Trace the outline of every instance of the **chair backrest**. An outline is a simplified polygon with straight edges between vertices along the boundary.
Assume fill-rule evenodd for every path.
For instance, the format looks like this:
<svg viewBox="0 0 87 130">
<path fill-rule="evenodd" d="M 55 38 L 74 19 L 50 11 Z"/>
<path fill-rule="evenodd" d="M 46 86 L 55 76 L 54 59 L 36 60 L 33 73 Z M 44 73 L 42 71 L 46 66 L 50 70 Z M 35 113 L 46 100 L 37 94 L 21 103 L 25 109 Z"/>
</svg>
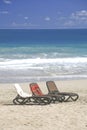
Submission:
<svg viewBox="0 0 87 130">
<path fill-rule="evenodd" d="M 30 86 L 31 91 L 33 95 L 38 96 L 42 96 L 43 94 L 37 83 L 31 83 Z"/>
<path fill-rule="evenodd" d="M 24 92 L 23 91 L 20 85 L 18 84 L 14 84 L 14 86 L 18 94 L 19 95 L 24 98 L 27 97 L 32 96 Z"/>
<path fill-rule="evenodd" d="M 59 93 L 59 91 L 54 81 L 47 81 L 46 83 L 49 93 L 57 93 L 55 92 Z"/>
</svg>

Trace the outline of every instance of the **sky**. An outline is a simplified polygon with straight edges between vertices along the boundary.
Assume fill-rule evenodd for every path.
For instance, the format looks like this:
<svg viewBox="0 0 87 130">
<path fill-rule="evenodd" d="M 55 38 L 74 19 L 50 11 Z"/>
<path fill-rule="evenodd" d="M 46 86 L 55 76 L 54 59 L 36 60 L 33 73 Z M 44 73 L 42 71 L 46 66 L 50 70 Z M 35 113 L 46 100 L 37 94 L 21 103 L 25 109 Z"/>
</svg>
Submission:
<svg viewBox="0 0 87 130">
<path fill-rule="evenodd" d="M 0 29 L 57 29 L 80 28 L 87 28 L 87 0 L 0 0 Z"/>
</svg>

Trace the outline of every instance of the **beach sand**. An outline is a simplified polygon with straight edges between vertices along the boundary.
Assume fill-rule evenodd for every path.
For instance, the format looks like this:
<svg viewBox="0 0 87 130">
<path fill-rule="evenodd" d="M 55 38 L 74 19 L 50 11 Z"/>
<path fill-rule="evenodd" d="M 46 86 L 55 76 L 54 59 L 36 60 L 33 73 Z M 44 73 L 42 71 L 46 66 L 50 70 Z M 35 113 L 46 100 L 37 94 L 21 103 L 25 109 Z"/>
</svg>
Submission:
<svg viewBox="0 0 87 130">
<path fill-rule="evenodd" d="M 87 130 L 87 79 L 81 80 L 82 79 L 78 80 L 55 81 L 60 91 L 73 92 L 78 93 L 79 95 L 79 99 L 75 102 L 67 102 L 52 104 L 46 105 L 40 106 L 42 105 L 14 105 L 12 101 L 16 96 L 17 94 L 13 84 L 0 84 L 0 130 L 42 130 Z M 30 81 L 29 83 L 20 83 L 21 86 L 24 91 L 30 93 L 29 86 Z M 44 82 L 38 82 L 39 85 L 43 93 L 47 93 L 46 83 Z"/>
</svg>

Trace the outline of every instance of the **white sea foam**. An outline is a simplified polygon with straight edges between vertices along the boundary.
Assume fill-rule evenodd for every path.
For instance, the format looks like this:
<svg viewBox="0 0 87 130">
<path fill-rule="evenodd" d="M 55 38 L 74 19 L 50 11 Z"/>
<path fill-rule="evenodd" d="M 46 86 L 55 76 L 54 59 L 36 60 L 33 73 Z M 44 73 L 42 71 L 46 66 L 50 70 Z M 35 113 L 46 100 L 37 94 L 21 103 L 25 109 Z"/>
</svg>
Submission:
<svg viewBox="0 0 87 130">
<path fill-rule="evenodd" d="M 56 59 L 53 58 L 49 59 L 51 58 L 47 59 L 42 59 L 38 57 L 39 58 L 31 59 L 6 59 L 2 58 L 4 59 L 1 58 L 0 60 L 0 64 L 6 63 L 9 64 L 13 64 L 17 63 L 22 64 L 23 63 L 28 64 L 26 63 L 32 64 L 33 63 L 38 64 L 41 63 L 39 64 L 44 63 L 57 63 L 55 62 L 62 63 L 86 63 L 87 61 L 87 57 L 77 57 L 73 58 L 75 57 L 71 58 L 54 58 Z"/>
<path fill-rule="evenodd" d="M 0 59 L 0 69 L 6 70 L 10 69 L 8 70 L 21 70 L 19 69 L 24 70 L 39 70 L 37 71 L 41 70 L 47 74 L 53 75 L 66 74 L 72 74 L 83 73 L 87 73 L 86 71 L 87 63 L 87 58 L 85 57 L 80 57 L 64 58 L 58 58 L 42 59 L 38 57 L 39 58 L 31 59 L 2 59 L 4 60 Z"/>
</svg>

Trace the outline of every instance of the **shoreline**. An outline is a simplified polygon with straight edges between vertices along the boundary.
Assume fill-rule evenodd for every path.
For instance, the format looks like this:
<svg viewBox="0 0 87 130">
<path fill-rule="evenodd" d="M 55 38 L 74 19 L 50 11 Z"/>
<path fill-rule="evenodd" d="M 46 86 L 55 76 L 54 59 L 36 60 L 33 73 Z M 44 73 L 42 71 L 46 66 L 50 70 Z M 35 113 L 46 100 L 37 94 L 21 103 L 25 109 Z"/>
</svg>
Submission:
<svg viewBox="0 0 87 130">
<path fill-rule="evenodd" d="M 10 75 L 10 77 L 6 75 L 7 76 L 2 77 L 4 76 L 0 77 L 0 83 L 4 84 L 5 83 L 21 83 L 36 82 L 43 82 L 51 80 L 57 81 L 61 81 L 76 80 L 87 80 L 87 75 L 81 76 L 83 75 L 71 75 L 57 76 L 21 76 L 23 75 L 19 76 L 15 76 L 17 75 L 11 77 Z"/>
<path fill-rule="evenodd" d="M 37 130 L 35 129 L 42 130 L 46 130 L 51 129 L 58 130 L 66 130 L 64 129 L 71 130 L 86 130 L 87 128 L 87 86 L 87 79 L 81 79 L 77 80 L 66 80 L 56 81 L 54 80 L 60 92 L 74 92 L 79 94 L 79 98 L 77 101 L 73 102 L 67 102 L 51 104 L 43 106 L 39 105 L 14 105 L 12 101 L 15 97 L 16 97 L 17 93 L 14 87 L 14 83 L 0 83 L 0 129 L 5 130 L 30 130 Z M 44 94 L 48 93 L 46 85 L 46 81 L 40 81 L 42 82 L 37 82 L 41 89 Z M 23 90 L 28 93 L 31 93 L 29 88 L 29 84 L 32 82 L 27 82 L 23 83 L 19 83 Z"/>
</svg>

